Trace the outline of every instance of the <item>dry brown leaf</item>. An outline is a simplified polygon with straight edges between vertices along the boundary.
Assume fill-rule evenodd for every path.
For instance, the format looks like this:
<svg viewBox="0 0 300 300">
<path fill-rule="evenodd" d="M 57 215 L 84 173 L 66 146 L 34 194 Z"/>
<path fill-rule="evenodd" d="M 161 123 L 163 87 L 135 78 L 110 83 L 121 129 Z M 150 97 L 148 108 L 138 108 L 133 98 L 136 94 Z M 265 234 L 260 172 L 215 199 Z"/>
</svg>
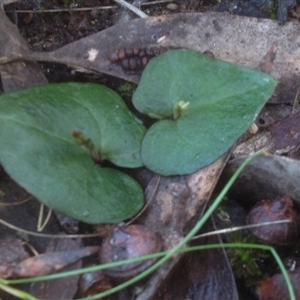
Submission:
<svg viewBox="0 0 300 300">
<path fill-rule="evenodd" d="M 298 46 L 299 42 L 299 23 L 289 23 L 279 27 L 276 21 L 263 19 L 251 18 L 212 12 L 204 13 L 178 14 L 134 20 L 124 24 L 116 25 L 91 36 L 79 40 L 52 52 L 42 53 L 29 53 L 27 49 L 18 49 L 4 55 L 0 49 L 1 61 L 21 56 L 25 59 L 63 63 L 70 66 L 97 71 L 126 79 L 135 82 L 139 81 L 139 75 L 127 73 L 118 65 L 107 61 L 110 52 L 120 48 L 171 46 L 178 48 L 188 48 L 203 52 L 208 50 L 214 53 L 216 58 L 252 68 L 259 68 L 262 59 L 273 45 L 277 42 L 276 57 L 272 64 L 272 75 L 281 81 L 271 102 L 292 102 L 299 86 L 300 61 L 299 56 L 300 50 Z"/>
<path fill-rule="evenodd" d="M 60 270 L 64 267 L 82 258 L 93 254 L 100 250 L 100 247 L 96 246 L 91 246 L 83 248 L 77 250 L 61 251 L 58 252 L 41 254 L 37 256 L 29 258 L 19 263 L 15 268 L 15 277 L 34 277 L 46 275 Z"/>
<path fill-rule="evenodd" d="M 151 201 L 148 208 L 136 222 L 152 229 L 152 230 L 160 236 L 163 243 L 163 250 L 172 249 L 187 233 L 196 223 L 201 217 L 207 205 L 220 174 L 229 157 L 229 152 L 212 164 L 190 175 L 184 176 L 160 177 L 154 177 L 150 183 L 146 190 L 146 202 Z M 147 282 L 136 300 L 151 299 L 158 290 L 163 282 L 168 276 L 183 256 L 178 253 L 175 258 L 163 265 Z"/>
<path fill-rule="evenodd" d="M 221 249 L 212 249 L 192 252 L 185 255 L 175 268 L 153 300 L 176 299 L 194 299 L 209 300 L 213 299 L 232 300 L 237 300 L 239 299 L 233 273 L 225 251 Z M 211 236 L 204 239 L 201 239 L 197 245 L 203 245 L 216 244 L 221 242 L 218 236 Z M 213 226 L 208 222 L 205 227 L 203 232 L 212 231 L 214 230 Z M 192 246 L 196 245 L 194 242 Z"/>
<path fill-rule="evenodd" d="M 15 59 L 29 52 L 29 49 L 26 42 L 19 33 L 16 27 L 9 20 L 0 8 L 0 75 L 2 83 L 3 92 L 10 92 L 38 85 L 47 83 L 47 79 L 39 68 L 36 62 L 13 62 L 1 65 L 1 61 L 10 61 L 11 59 Z"/>
<path fill-rule="evenodd" d="M 73 299 L 74 296 L 77 290 L 77 285 L 80 275 L 68 277 L 47 281 L 37 282 L 32 283 L 30 287 L 30 293 L 39 299 L 53 299 L 60 300 L 69 299 Z M 82 240 L 78 238 L 79 239 L 52 239 L 49 244 L 46 251 L 48 253 L 54 253 L 57 251 L 66 251 L 78 249 L 82 246 Z M 65 267 L 60 271 L 69 271 L 82 268 L 82 260 L 80 259 Z"/>
</svg>

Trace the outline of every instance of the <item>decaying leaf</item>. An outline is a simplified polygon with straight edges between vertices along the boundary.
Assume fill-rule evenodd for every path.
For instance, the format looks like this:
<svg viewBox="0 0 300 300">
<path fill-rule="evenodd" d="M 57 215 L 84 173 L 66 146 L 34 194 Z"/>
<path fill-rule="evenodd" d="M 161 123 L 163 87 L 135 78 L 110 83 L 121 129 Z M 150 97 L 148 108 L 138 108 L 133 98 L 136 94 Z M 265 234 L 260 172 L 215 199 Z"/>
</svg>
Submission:
<svg viewBox="0 0 300 300">
<path fill-rule="evenodd" d="M 16 265 L 10 265 L 13 269 L 13 274 L 10 274 L 10 276 L 4 276 L 4 278 L 13 277 L 35 277 L 50 274 L 56 272 L 60 270 L 64 267 L 82 258 L 93 254 L 100 250 L 100 247 L 96 246 L 90 246 L 81 249 L 50 253 L 41 254 L 37 256 L 29 258 L 23 261 Z"/>
<path fill-rule="evenodd" d="M 28 253 L 24 249 L 22 240 L 12 237 L 7 237 L 5 238 L 0 240 L 0 265 L 12 263 L 17 263 L 29 257 Z"/>
<path fill-rule="evenodd" d="M 153 299 L 153 300 L 176 299 L 194 299 L 209 300 L 213 299 L 232 300 L 237 300 L 239 299 L 236 285 L 233 273 L 225 251 L 222 249 L 210 249 L 208 250 L 198 251 L 186 254 L 174 269 L 171 274 Z M 197 245 L 207 245 L 220 243 L 220 239 L 216 236 L 212 236 L 198 241 Z M 210 223 L 204 229 L 205 232 L 214 230 Z"/>
<path fill-rule="evenodd" d="M 0 241 L 0 278 L 8 278 L 13 276 L 14 272 L 14 265 L 28 258 L 30 256 L 29 255 L 25 250 L 23 246 L 22 240 L 12 237 L 7 236 L 9 237 L 7 237 L 1 240 Z"/>
<path fill-rule="evenodd" d="M 189 231 L 201 217 L 207 205 L 214 187 L 223 168 L 229 156 L 229 152 L 210 165 L 190 175 L 184 176 L 160 177 L 154 176 L 146 190 L 146 202 L 150 201 L 149 206 L 136 222 L 142 224 L 150 228 L 161 237 L 163 244 L 163 250 L 168 250 L 173 248 Z M 141 292 L 136 300 L 151 299 L 159 289 L 163 282 L 174 269 L 183 256 L 179 254 L 170 261 L 164 264 L 141 288 Z M 234 289 L 231 294 L 234 295 Z"/>
<path fill-rule="evenodd" d="M 35 282 L 31 284 L 30 289 L 30 293 L 39 299 L 56 299 L 58 300 L 73 299 L 74 296 L 77 290 L 77 285 L 80 275 L 68 277 L 41 282 Z M 78 238 L 79 239 L 52 239 L 49 243 L 47 248 L 46 253 L 54 253 L 57 251 L 68 251 L 77 249 L 81 251 L 82 249 L 82 240 Z M 61 271 L 69 271 L 82 268 L 82 259 L 78 259 L 78 260 L 72 263 L 65 266 Z"/>
<path fill-rule="evenodd" d="M 274 138 L 276 151 L 277 150 L 287 148 L 291 148 L 300 144 L 300 113 L 295 114 L 289 116 L 289 117 L 278 122 L 273 125 L 270 129 L 271 132 Z"/>
<path fill-rule="evenodd" d="M 235 199 L 242 201 L 244 205 L 249 205 L 254 204 L 258 201 L 264 199 L 274 199 L 280 195 L 287 195 L 299 202 L 300 198 L 299 180 L 300 174 L 300 161 L 284 157 L 273 155 L 268 155 L 266 156 L 260 156 L 254 159 L 249 163 L 231 188 L 229 196 Z M 228 163 L 221 178 L 221 182 L 226 182 L 244 160 L 246 158 L 236 158 Z"/>
<path fill-rule="evenodd" d="M 13 62 L 1 65 L 1 61 L 6 60 L 10 60 L 11 58 L 15 58 L 29 52 L 29 48 L 26 42 L 19 33 L 17 29 L 5 15 L 3 11 L 0 8 L 0 74 L 3 90 L 6 92 L 10 92 L 30 87 L 47 83 L 47 80 L 43 73 L 35 62 Z"/>
<path fill-rule="evenodd" d="M 299 117 L 300 114 L 299 112 L 289 116 L 282 119 L 260 132 L 252 136 L 245 141 L 237 145 L 233 152 L 233 157 L 249 156 L 259 151 L 266 151 L 272 154 L 279 154 L 295 152 L 299 149 L 300 145 Z"/>
<path fill-rule="evenodd" d="M 125 24 L 119 24 L 51 52 L 43 53 L 30 53 L 26 50 L 22 51 L 14 51 L 6 57 L 1 57 L 2 62 L 21 56 L 25 59 L 63 63 L 70 66 L 93 70 L 119 77 L 135 82 L 139 81 L 140 75 L 125 72 L 119 65 L 108 60 L 109 54 L 117 49 L 125 48 L 169 47 L 193 49 L 202 52 L 209 50 L 213 52 L 216 58 L 252 68 L 259 68 L 260 61 L 277 41 L 276 58 L 273 62 L 271 75 L 280 80 L 276 95 L 272 98 L 271 102 L 293 101 L 295 95 L 299 85 L 299 72 L 300 66 L 298 40 L 299 23 L 288 23 L 283 26 L 278 26 L 277 21 L 253 18 L 247 18 L 234 15 L 207 12 L 192 14 L 180 14 L 133 20 Z"/>
</svg>

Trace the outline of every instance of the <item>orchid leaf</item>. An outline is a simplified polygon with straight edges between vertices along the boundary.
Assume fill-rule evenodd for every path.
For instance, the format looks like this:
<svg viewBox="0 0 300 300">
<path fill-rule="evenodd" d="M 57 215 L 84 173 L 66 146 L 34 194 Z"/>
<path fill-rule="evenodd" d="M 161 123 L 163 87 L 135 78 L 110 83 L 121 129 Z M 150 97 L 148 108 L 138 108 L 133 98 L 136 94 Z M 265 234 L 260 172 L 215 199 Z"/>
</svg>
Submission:
<svg viewBox="0 0 300 300">
<path fill-rule="evenodd" d="M 120 96 L 104 86 L 93 84 L 69 83 L 61 84 L 50 84 L 8 94 L 2 95 L 0 99 L 0 161 L 7 173 L 16 181 L 46 205 L 58 211 L 75 219 L 88 223 L 114 223 L 119 222 L 136 214 L 143 204 L 143 191 L 136 181 L 124 173 L 106 166 L 106 160 L 118 166 L 125 167 L 141 167 L 140 152 L 141 141 L 146 130 L 141 123 L 127 108 Z"/>
<path fill-rule="evenodd" d="M 270 76 L 261 72 L 241 67 L 211 58 L 198 52 L 189 50 L 174 50 L 163 54 L 151 60 L 142 75 L 140 83 L 133 97 L 133 103 L 139 111 L 153 118 L 159 119 L 147 132 L 143 140 L 141 154 L 142 160 L 146 167 L 157 173 L 164 175 L 189 174 L 212 163 L 228 150 L 235 142 L 250 126 L 263 106 L 270 97 L 276 86 L 276 80 Z"/>
</svg>

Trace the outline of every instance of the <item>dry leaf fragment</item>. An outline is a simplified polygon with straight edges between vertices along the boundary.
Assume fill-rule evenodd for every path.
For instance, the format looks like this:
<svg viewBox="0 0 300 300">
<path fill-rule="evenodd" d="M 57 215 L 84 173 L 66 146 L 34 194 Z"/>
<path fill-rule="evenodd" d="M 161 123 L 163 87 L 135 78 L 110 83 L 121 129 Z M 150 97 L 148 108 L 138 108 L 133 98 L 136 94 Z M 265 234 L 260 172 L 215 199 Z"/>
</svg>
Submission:
<svg viewBox="0 0 300 300">
<path fill-rule="evenodd" d="M 180 176 L 160 177 L 160 180 L 155 176 L 146 189 L 146 202 L 151 201 L 148 208 L 137 221 L 137 222 L 150 228 L 160 236 L 163 243 L 163 250 L 172 249 L 194 225 L 204 212 L 219 176 L 229 156 L 228 152 L 212 164 L 190 175 L 184 176 Z M 182 255 L 179 254 L 170 261 L 164 264 L 147 282 L 136 300 L 151 299 L 181 259 Z"/>
<path fill-rule="evenodd" d="M 264 72 L 270 74 L 272 74 L 273 64 L 276 57 L 277 42 L 274 42 L 271 46 L 267 53 L 266 54 L 263 58 L 259 65 L 259 69 Z"/>
<path fill-rule="evenodd" d="M 1 66 L 1 62 L 8 62 L 29 53 L 30 51 L 26 42 L 19 33 L 17 29 L 6 16 L 3 11 L 0 10 L 0 75 L 2 83 L 3 92 L 10 92 L 29 87 L 47 83 L 47 79 L 41 71 L 36 62 L 15 62 L 7 63 Z"/>
<path fill-rule="evenodd" d="M 0 265 L 13 263 L 17 263 L 25 259 L 29 256 L 27 252 L 25 250 L 23 246 L 23 241 L 19 239 L 12 237 L 8 236 L 0 241 Z"/>
<path fill-rule="evenodd" d="M 34 257 L 31 257 L 23 261 L 16 265 L 10 265 L 14 268 L 13 275 L 15 277 L 34 277 L 46 275 L 54 272 L 58 271 L 64 267 L 82 258 L 93 254 L 100 250 L 100 247 L 96 246 L 90 246 L 81 249 L 42 254 Z"/>
<path fill-rule="evenodd" d="M 133 20 L 124 24 L 119 24 L 65 46 L 52 52 L 40 52 L 30 53 L 27 48 L 22 47 L 9 53 L 0 50 L 0 61 L 5 61 L 22 57 L 27 60 L 45 61 L 61 63 L 71 66 L 105 73 L 134 82 L 139 82 L 140 75 L 127 73 L 121 67 L 107 60 L 110 51 L 125 48 L 134 48 L 157 47 L 161 37 L 166 37 L 158 45 L 165 47 L 187 48 L 202 52 L 209 50 L 214 52 L 216 58 L 252 68 L 258 68 L 263 57 L 268 53 L 264 63 L 267 71 L 273 70 L 270 74 L 281 81 L 272 102 L 293 102 L 300 80 L 299 71 L 300 67 L 299 52 L 299 24 L 289 23 L 279 27 L 276 21 L 263 19 L 251 18 L 212 12 L 205 13 L 179 14 Z M 93 60 L 89 59 L 91 49 L 98 50 L 97 55 Z M 273 58 L 276 50 L 276 59 Z"/>
<path fill-rule="evenodd" d="M 300 144 L 300 112 L 297 113 L 292 115 L 274 124 L 270 129 L 275 141 L 275 146 L 276 150 L 282 149 Z"/>
<path fill-rule="evenodd" d="M 58 279 L 32 283 L 30 287 L 30 293 L 39 299 L 54 299 L 58 300 L 73 299 L 74 296 L 77 290 L 77 286 L 79 278 L 79 275 L 75 275 L 77 276 L 66 277 Z M 74 239 L 52 239 L 49 243 L 46 252 L 68 251 L 69 250 L 80 249 L 82 246 L 82 241 L 80 238 Z M 82 268 L 82 260 L 80 259 L 75 262 L 68 265 L 60 271 L 69 271 Z"/>
</svg>

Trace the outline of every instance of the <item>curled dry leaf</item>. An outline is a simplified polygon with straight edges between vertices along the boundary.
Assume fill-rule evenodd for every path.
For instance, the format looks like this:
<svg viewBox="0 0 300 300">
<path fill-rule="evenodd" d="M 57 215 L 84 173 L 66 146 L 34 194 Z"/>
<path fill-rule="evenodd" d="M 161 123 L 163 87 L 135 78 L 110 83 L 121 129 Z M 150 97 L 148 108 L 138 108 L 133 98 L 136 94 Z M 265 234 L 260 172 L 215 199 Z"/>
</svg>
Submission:
<svg viewBox="0 0 300 300">
<path fill-rule="evenodd" d="M 67 265 L 72 263 L 82 258 L 93 254 L 100 250 L 100 247 L 96 246 L 90 246 L 81 249 L 50 253 L 43 254 L 33 257 L 27 259 L 14 266 L 13 277 L 34 277 L 46 275 L 57 271 L 61 269 Z"/>
<path fill-rule="evenodd" d="M 58 300 L 73 299 L 74 296 L 77 290 L 77 286 L 79 275 L 75 275 L 57 279 L 45 281 L 37 282 L 33 282 L 30 286 L 30 293 L 39 299 L 54 299 Z M 81 238 L 73 239 L 65 238 L 67 239 L 54 239 L 50 240 L 46 250 L 47 253 L 54 253 L 58 251 L 65 251 L 78 249 L 79 250 L 82 246 L 82 242 Z M 69 271 L 82 268 L 82 260 L 80 259 L 75 262 L 69 264 L 60 271 Z"/>
<path fill-rule="evenodd" d="M 25 250 L 23 246 L 23 242 L 19 239 L 12 237 L 7 237 L 1 240 L 0 241 L 0 278 L 8 278 L 13 277 L 14 273 L 14 268 L 15 264 L 23 260 L 27 259 L 29 255 L 28 254 Z"/>
</svg>

